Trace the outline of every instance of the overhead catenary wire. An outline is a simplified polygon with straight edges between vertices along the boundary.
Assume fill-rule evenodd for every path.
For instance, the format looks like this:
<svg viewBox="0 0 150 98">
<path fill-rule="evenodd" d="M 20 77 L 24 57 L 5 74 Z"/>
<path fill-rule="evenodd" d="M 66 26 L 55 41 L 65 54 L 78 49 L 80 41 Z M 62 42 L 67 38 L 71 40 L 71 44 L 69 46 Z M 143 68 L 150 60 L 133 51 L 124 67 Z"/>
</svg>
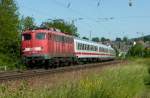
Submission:
<svg viewBox="0 0 150 98">
<path fill-rule="evenodd" d="M 77 10 L 72 7 L 73 3 L 69 0 L 69 1 L 64 3 L 57 0 L 51 0 L 53 3 L 54 4 L 58 6 L 60 6 L 64 8 L 72 13 L 76 14 L 79 16 L 74 18 L 70 18 L 71 20 L 78 21 L 84 20 L 83 23 L 85 20 L 88 25 L 87 21 L 88 22 L 90 21 L 93 22 L 95 24 L 96 24 L 100 25 L 100 23 L 105 22 L 110 22 L 114 20 L 130 19 L 134 19 L 136 18 L 141 19 L 150 18 L 150 16 L 128 16 L 120 17 L 122 16 L 118 17 L 120 16 L 103 17 L 92 18 Z M 29 7 L 25 7 L 28 8 L 30 10 L 34 10 L 34 13 L 41 13 L 47 16 L 49 15 L 45 12 L 41 11 L 40 10 Z M 100 6 L 101 2 L 101 0 L 97 0 L 99 1 L 95 0 L 97 1 L 97 6 Z M 103 27 L 107 29 L 106 30 L 108 30 L 108 26 L 107 28 L 106 27 L 103 26 L 105 25 L 101 25 L 102 28 Z M 91 26 L 93 26 L 92 23 Z M 69 19 L 68 17 L 67 19 Z"/>
<path fill-rule="evenodd" d="M 98 0 L 97 5 L 97 7 L 99 7 L 101 3 L 101 0 Z"/>
</svg>

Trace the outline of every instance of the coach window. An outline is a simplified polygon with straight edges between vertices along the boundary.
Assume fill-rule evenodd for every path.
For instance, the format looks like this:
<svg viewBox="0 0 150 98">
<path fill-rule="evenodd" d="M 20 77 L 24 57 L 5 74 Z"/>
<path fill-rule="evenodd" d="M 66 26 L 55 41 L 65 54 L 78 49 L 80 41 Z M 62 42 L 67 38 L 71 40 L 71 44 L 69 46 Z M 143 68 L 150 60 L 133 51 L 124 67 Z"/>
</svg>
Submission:
<svg viewBox="0 0 150 98">
<path fill-rule="evenodd" d="M 81 44 L 79 43 L 77 43 L 78 50 L 81 50 Z"/>
<path fill-rule="evenodd" d="M 31 34 L 23 34 L 22 40 L 31 40 Z"/>
<path fill-rule="evenodd" d="M 102 52 L 104 52 L 104 48 L 102 46 Z"/>
<path fill-rule="evenodd" d="M 69 43 L 72 43 L 72 38 L 70 37 L 69 39 Z"/>
<path fill-rule="evenodd" d="M 70 38 L 68 36 L 66 42 L 69 43 L 70 43 Z"/>
<path fill-rule="evenodd" d="M 98 48 L 96 45 L 96 50 L 97 52 Z"/>
<path fill-rule="evenodd" d="M 96 50 L 94 45 L 93 47 L 93 51 L 95 51 Z"/>
<path fill-rule="evenodd" d="M 101 47 L 99 47 L 99 52 L 101 52 Z"/>
<path fill-rule="evenodd" d="M 67 37 L 64 36 L 64 41 L 66 44 L 67 40 Z"/>
<path fill-rule="evenodd" d="M 94 46 L 92 46 L 92 51 L 94 51 Z"/>
<path fill-rule="evenodd" d="M 79 50 L 82 50 L 82 44 L 81 43 L 77 43 L 79 44 Z"/>
<path fill-rule="evenodd" d="M 84 44 L 84 50 L 86 50 L 86 44 Z"/>
<path fill-rule="evenodd" d="M 80 43 L 80 50 L 83 50 L 83 45 L 84 44 Z"/>
<path fill-rule="evenodd" d="M 69 38 L 69 43 L 72 43 L 72 38 Z"/>
<path fill-rule="evenodd" d="M 84 50 L 84 44 L 81 44 L 81 50 Z"/>
<path fill-rule="evenodd" d="M 83 45 L 84 44 L 80 43 L 80 50 L 83 50 Z"/>
<path fill-rule="evenodd" d="M 59 42 L 58 41 L 58 35 L 55 35 L 55 41 Z"/>
<path fill-rule="evenodd" d="M 48 40 L 50 40 L 52 36 L 50 35 L 52 34 L 48 34 Z"/>
<path fill-rule="evenodd" d="M 67 37 L 67 43 L 70 43 L 70 39 L 71 38 Z"/>
<path fill-rule="evenodd" d="M 80 50 L 80 44 L 78 43 L 76 44 L 78 48 L 76 49 Z"/>
<path fill-rule="evenodd" d="M 95 45 L 95 51 L 97 51 L 97 47 Z"/>
<path fill-rule="evenodd" d="M 93 50 L 93 46 L 91 44 L 91 52 Z"/>
<path fill-rule="evenodd" d="M 59 36 L 58 41 L 61 42 L 62 42 L 62 36 Z"/>
<path fill-rule="evenodd" d="M 65 37 L 65 42 L 68 43 L 68 37 Z"/>
<path fill-rule="evenodd" d="M 87 45 L 87 49 L 89 52 L 89 49 L 90 45 Z"/>
<path fill-rule="evenodd" d="M 90 51 L 92 51 L 92 45 L 90 45 Z"/>
<path fill-rule="evenodd" d="M 86 44 L 84 44 L 84 50 L 86 50 Z"/>
<path fill-rule="evenodd" d="M 59 35 L 54 36 L 56 37 L 56 41 L 59 42 Z"/>
<path fill-rule="evenodd" d="M 46 38 L 46 34 L 44 33 L 37 33 L 36 35 L 36 39 L 42 40 Z"/>
<path fill-rule="evenodd" d="M 84 50 L 84 44 L 82 44 L 82 46 L 81 50 Z"/>
<path fill-rule="evenodd" d="M 105 52 L 105 48 L 103 48 L 104 53 Z"/>
<path fill-rule="evenodd" d="M 77 49 L 77 50 L 81 50 L 80 49 L 79 43 L 76 42 L 77 47 L 76 45 Z"/>
<path fill-rule="evenodd" d="M 103 52 L 105 52 L 105 49 L 103 47 Z"/>
<path fill-rule="evenodd" d="M 85 44 L 85 50 L 87 50 L 87 44 Z"/>
<path fill-rule="evenodd" d="M 66 41 L 65 40 L 64 36 L 62 36 L 62 42 Z"/>
<path fill-rule="evenodd" d="M 56 41 L 56 35 L 53 35 L 53 40 Z"/>
</svg>

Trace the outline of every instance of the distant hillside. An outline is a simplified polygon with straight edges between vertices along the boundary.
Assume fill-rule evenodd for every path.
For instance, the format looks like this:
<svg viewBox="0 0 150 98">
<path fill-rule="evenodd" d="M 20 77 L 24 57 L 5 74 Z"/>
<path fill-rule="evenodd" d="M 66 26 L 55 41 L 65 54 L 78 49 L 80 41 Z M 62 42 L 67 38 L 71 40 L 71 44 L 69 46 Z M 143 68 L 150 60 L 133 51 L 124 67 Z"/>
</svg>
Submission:
<svg viewBox="0 0 150 98">
<path fill-rule="evenodd" d="M 136 38 L 130 39 L 135 41 L 139 40 L 150 41 L 150 35 L 147 35 L 143 37 Z"/>
</svg>

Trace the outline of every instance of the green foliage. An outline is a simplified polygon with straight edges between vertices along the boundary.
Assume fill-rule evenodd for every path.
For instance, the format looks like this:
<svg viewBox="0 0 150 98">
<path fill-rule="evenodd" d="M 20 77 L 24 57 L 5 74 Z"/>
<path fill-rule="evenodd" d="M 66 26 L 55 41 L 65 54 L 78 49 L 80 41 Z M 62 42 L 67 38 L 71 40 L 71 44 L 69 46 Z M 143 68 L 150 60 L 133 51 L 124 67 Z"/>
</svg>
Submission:
<svg viewBox="0 0 150 98">
<path fill-rule="evenodd" d="M 60 29 L 62 33 L 63 32 L 67 34 L 75 36 L 79 36 L 79 34 L 77 32 L 77 28 L 74 24 L 74 23 L 65 22 L 64 20 L 60 19 L 55 19 L 55 20 L 44 22 L 41 24 L 41 27 L 49 28 L 53 28 Z"/>
<path fill-rule="evenodd" d="M 123 39 L 124 42 L 127 42 L 128 40 L 129 39 L 125 36 Z"/>
<path fill-rule="evenodd" d="M 76 82 L 66 82 L 62 85 L 56 86 L 52 88 L 47 86 L 43 84 L 44 86 L 40 88 L 36 89 L 32 89 L 28 83 L 28 82 L 23 80 L 23 82 L 19 85 L 18 83 L 16 90 L 11 90 L 8 86 L 8 85 L 1 84 L 0 87 L 0 92 L 1 98 L 140 98 L 143 94 L 143 92 L 145 88 L 143 81 L 143 76 L 144 78 L 147 74 L 146 71 L 147 67 L 145 65 L 149 64 L 147 63 L 148 64 L 143 63 L 149 61 L 147 58 L 147 60 L 139 59 L 132 59 L 133 62 L 125 66 L 119 66 L 111 67 L 103 69 L 101 73 L 100 74 L 88 73 L 90 74 L 86 77 L 81 79 Z M 144 98 L 149 98 L 150 96 L 148 96 Z"/>
<path fill-rule="evenodd" d="M 18 9 L 14 0 L 1 0 L 0 7 L 0 66 L 6 64 L 6 66 L 11 65 L 15 65 L 18 60 L 20 52 L 19 46 L 20 48 L 20 42 L 18 38 L 18 30 L 19 26 Z"/>
<path fill-rule="evenodd" d="M 150 48 L 145 48 L 144 51 L 144 57 L 150 57 Z"/>
<path fill-rule="evenodd" d="M 150 57 L 150 49 L 148 48 L 144 48 L 144 46 L 140 43 L 135 44 L 137 45 L 132 46 L 128 52 L 127 56 L 128 54 L 128 56 L 139 57 Z"/>
<path fill-rule="evenodd" d="M 133 56 L 142 57 L 144 56 L 144 46 L 142 44 L 138 43 L 137 44 L 131 47 L 128 53 L 129 56 Z"/>
<path fill-rule="evenodd" d="M 0 5 L 0 39 L 3 39 L 1 38 L 6 39 L 4 38 L 13 39 L 11 40 L 16 39 L 17 35 L 18 37 L 17 32 L 18 34 L 17 30 L 18 31 L 19 22 L 17 8 L 15 3 L 14 0 L 2 0 L 2 3 Z"/>
<path fill-rule="evenodd" d="M 123 40 L 120 38 L 116 38 L 116 42 L 117 41 L 119 42 Z"/>
<path fill-rule="evenodd" d="M 92 41 L 96 42 L 100 42 L 100 39 L 98 37 L 94 37 L 93 39 L 92 37 Z"/>
<path fill-rule="evenodd" d="M 111 40 L 103 37 L 101 39 L 102 42 L 109 41 Z"/>
<path fill-rule="evenodd" d="M 37 27 L 34 22 L 34 18 L 29 16 L 25 17 L 22 17 L 21 21 L 20 22 L 20 30 L 22 31 L 30 29 L 35 29 Z"/>
<path fill-rule="evenodd" d="M 143 42 L 150 41 L 150 35 L 146 36 L 144 36 L 143 40 L 145 41 Z"/>
<path fill-rule="evenodd" d="M 143 36 L 138 38 L 131 39 L 135 41 L 142 40 L 145 42 L 148 41 L 150 41 L 150 35 L 145 35 L 147 36 Z"/>
<path fill-rule="evenodd" d="M 119 57 L 119 50 L 115 47 L 113 47 L 114 51 L 115 49 L 116 57 Z"/>
<path fill-rule="evenodd" d="M 149 60 L 148 60 L 144 62 L 148 67 L 148 71 L 147 69 L 148 74 L 144 79 L 145 86 L 146 84 L 150 89 L 150 63 L 150 58 L 146 58 L 149 59 Z"/>
<path fill-rule="evenodd" d="M 82 37 L 82 39 L 88 40 L 90 39 L 86 37 Z"/>
</svg>

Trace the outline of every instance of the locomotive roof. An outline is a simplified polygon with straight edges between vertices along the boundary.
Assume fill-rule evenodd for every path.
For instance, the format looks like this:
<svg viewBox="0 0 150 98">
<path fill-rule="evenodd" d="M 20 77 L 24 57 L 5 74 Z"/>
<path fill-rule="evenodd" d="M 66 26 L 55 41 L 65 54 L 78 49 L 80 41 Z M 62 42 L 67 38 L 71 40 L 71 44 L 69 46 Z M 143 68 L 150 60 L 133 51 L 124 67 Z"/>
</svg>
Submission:
<svg viewBox="0 0 150 98">
<path fill-rule="evenodd" d="M 23 34 L 26 33 L 34 33 L 32 32 L 37 33 L 42 32 L 46 33 L 50 33 L 54 34 L 59 35 L 70 37 L 73 37 L 71 36 L 61 32 L 51 30 L 43 29 L 39 29 L 37 30 L 27 30 L 23 32 Z"/>
</svg>

